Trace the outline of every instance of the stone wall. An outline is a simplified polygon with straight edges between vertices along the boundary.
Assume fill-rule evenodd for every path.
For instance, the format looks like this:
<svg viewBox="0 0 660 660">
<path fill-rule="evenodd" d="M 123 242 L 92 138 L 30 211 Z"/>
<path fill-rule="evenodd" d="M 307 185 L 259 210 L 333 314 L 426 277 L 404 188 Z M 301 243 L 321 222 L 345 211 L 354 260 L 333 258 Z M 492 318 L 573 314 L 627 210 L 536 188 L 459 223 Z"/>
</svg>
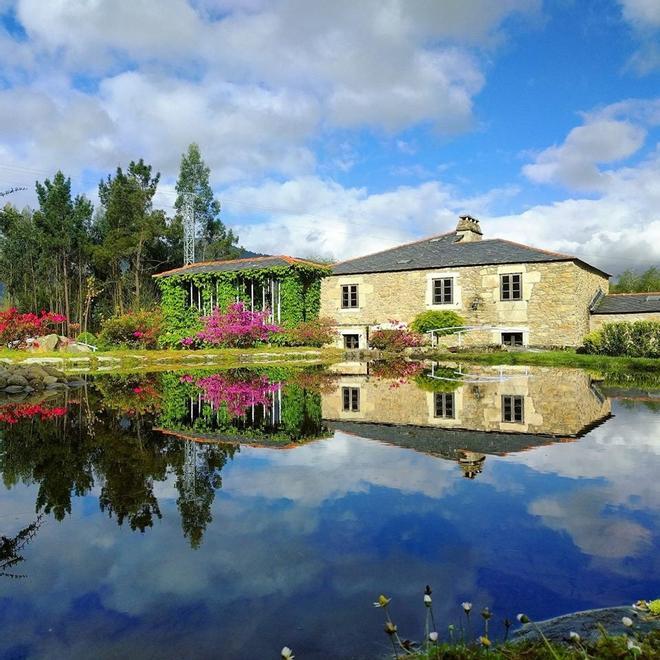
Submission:
<svg viewBox="0 0 660 660">
<path fill-rule="evenodd" d="M 591 315 L 590 320 L 590 328 L 592 331 L 600 329 L 604 323 L 619 323 L 624 322 L 629 323 L 637 321 L 649 321 L 660 322 L 660 312 L 655 312 L 653 313 L 635 313 L 621 314 L 599 314 Z"/>
<path fill-rule="evenodd" d="M 425 426 L 514 433 L 543 434 L 561 437 L 575 437 L 592 424 L 608 416 L 611 412 L 610 401 L 603 398 L 593 389 L 589 374 L 581 370 L 567 369 L 514 367 L 487 367 L 472 365 L 468 369 L 471 377 L 503 375 L 502 382 L 482 382 L 459 385 L 454 391 L 455 414 L 453 419 L 438 418 L 434 417 L 434 394 L 418 387 L 414 380 L 393 387 L 393 382 L 362 374 L 343 373 L 332 392 L 322 394 L 322 413 L 324 419 L 336 421 L 354 421 L 387 424 Z M 524 423 L 502 422 L 502 395 L 521 395 L 524 399 Z M 358 387 L 360 394 L 360 409 L 354 412 L 342 410 L 342 387 Z"/>
<path fill-rule="evenodd" d="M 355 275 L 338 275 L 324 278 L 321 290 L 321 315 L 335 318 L 340 333 L 360 333 L 361 341 L 366 341 L 367 328 L 393 320 L 408 324 L 420 313 L 431 309 L 456 311 L 464 318 L 467 325 L 492 325 L 523 333 L 524 344 L 535 346 L 578 346 L 589 329 L 588 305 L 598 289 L 608 290 L 607 278 L 569 261 L 561 262 L 495 265 Z M 521 273 L 523 285 L 523 299 L 519 301 L 500 301 L 500 274 Z M 432 280 L 441 277 L 454 277 L 454 302 L 450 305 L 434 305 L 431 298 Z M 501 330 L 467 332 L 462 339 L 464 344 L 499 344 Z M 341 285 L 358 284 L 359 309 L 341 309 Z M 445 340 L 456 344 L 456 337 Z"/>
</svg>

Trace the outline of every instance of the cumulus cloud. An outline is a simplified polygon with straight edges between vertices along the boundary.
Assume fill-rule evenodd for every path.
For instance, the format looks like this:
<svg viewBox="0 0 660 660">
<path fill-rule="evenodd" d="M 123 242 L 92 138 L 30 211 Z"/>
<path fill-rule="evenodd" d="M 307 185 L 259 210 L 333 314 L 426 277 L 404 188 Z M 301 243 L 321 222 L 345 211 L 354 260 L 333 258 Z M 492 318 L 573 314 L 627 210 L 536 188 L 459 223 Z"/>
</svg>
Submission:
<svg viewBox="0 0 660 660">
<path fill-rule="evenodd" d="M 629 66 L 640 75 L 646 75 L 660 68 L 660 49 L 658 45 L 658 32 L 660 28 L 660 4 L 654 0 L 619 0 L 623 18 L 633 29 L 640 43 L 639 49 L 629 59 Z"/>
</svg>

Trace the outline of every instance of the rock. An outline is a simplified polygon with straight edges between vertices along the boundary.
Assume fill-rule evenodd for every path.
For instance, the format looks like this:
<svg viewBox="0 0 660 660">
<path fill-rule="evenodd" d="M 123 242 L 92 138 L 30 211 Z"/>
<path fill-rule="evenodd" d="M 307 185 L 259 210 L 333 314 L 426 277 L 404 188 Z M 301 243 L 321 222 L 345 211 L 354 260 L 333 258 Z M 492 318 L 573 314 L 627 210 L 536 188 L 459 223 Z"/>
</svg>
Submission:
<svg viewBox="0 0 660 660">
<path fill-rule="evenodd" d="M 59 382 L 55 382 L 50 384 L 49 384 L 45 387 L 50 390 L 60 390 L 67 389 L 67 385 L 64 383 Z"/>
<path fill-rule="evenodd" d="M 43 368 L 37 365 L 34 365 L 29 367 L 26 371 L 26 377 L 30 380 L 35 379 L 40 380 L 47 376 L 48 374 Z"/>
<path fill-rule="evenodd" d="M 92 349 L 89 346 L 75 342 L 70 342 L 64 350 L 69 353 L 91 353 Z"/>
<path fill-rule="evenodd" d="M 23 376 L 17 373 L 11 375 L 7 380 L 7 386 L 17 386 L 24 387 L 28 385 L 28 380 Z"/>
<path fill-rule="evenodd" d="M 1 389 L 7 386 L 7 378 L 5 377 L 0 377 L 0 389 Z"/>
<path fill-rule="evenodd" d="M 47 373 L 48 375 L 57 377 L 58 378 L 64 378 L 65 376 L 64 372 L 49 365 L 45 365 L 43 368 Z"/>
<path fill-rule="evenodd" d="M 42 380 L 45 386 L 49 386 L 58 383 L 58 377 L 53 375 L 46 375 Z"/>
<path fill-rule="evenodd" d="M 5 386 L 4 391 L 10 394 L 22 393 L 25 392 L 25 388 L 21 386 L 17 385 L 10 385 L 6 387 Z"/>
<path fill-rule="evenodd" d="M 36 350 L 45 352 L 54 351 L 57 347 L 60 342 L 60 337 L 56 334 L 49 334 L 44 336 L 38 337 L 36 340 L 38 346 Z"/>
</svg>

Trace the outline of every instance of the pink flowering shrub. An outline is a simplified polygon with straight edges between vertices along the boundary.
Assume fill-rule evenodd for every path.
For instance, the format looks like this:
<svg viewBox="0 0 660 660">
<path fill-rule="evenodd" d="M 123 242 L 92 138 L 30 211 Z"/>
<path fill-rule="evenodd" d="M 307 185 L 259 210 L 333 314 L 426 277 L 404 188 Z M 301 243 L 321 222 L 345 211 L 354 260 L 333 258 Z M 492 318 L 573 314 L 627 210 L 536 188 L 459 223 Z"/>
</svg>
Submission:
<svg viewBox="0 0 660 660">
<path fill-rule="evenodd" d="M 131 348 L 156 348 L 162 325 L 162 317 L 159 310 L 141 310 L 136 312 L 129 312 L 111 317 L 103 321 L 99 337 L 104 344 L 127 346 Z"/>
<path fill-rule="evenodd" d="M 263 405 L 266 409 L 270 404 L 269 394 L 277 391 L 281 388 L 281 383 L 271 383 L 264 375 L 250 380 L 236 380 L 221 374 L 215 374 L 198 380 L 194 383 L 202 390 L 202 395 L 205 402 L 209 403 L 214 410 L 226 405 L 229 414 L 238 417 L 243 416 L 252 405 Z"/>
<path fill-rule="evenodd" d="M 225 313 L 216 307 L 210 316 L 203 317 L 204 329 L 197 333 L 197 337 L 204 342 L 212 345 L 230 347 L 252 347 L 258 342 L 266 342 L 272 334 L 281 330 L 278 326 L 267 323 L 268 311 L 249 311 L 240 301 L 229 306 Z"/>
<path fill-rule="evenodd" d="M 400 352 L 407 348 L 412 348 L 421 346 L 424 342 L 424 338 L 421 334 L 411 331 L 403 324 L 393 322 L 395 327 L 387 329 L 382 329 L 372 332 L 369 338 L 369 347 L 379 350 L 394 352 Z"/>
<path fill-rule="evenodd" d="M 38 315 L 33 313 L 19 313 L 15 307 L 0 312 L 0 343 L 5 345 L 10 344 L 14 347 L 22 347 L 28 338 L 39 336 L 52 331 L 52 326 L 66 322 L 66 317 L 60 314 L 42 311 Z"/>
</svg>

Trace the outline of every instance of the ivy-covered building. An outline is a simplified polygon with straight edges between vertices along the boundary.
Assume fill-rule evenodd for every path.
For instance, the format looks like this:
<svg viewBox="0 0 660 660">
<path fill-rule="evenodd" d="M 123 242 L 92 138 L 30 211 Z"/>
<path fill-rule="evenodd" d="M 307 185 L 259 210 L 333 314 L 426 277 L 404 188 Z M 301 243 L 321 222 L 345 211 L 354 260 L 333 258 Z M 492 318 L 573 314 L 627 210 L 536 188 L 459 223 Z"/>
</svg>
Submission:
<svg viewBox="0 0 660 660">
<path fill-rule="evenodd" d="M 241 302 L 252 311 L 268 311 L 270 322 L 286 327 L 291 327 L 302 321 L 318 318 L 320 306 L 320 284 L 323 277 L 330 274 L 330 267 L 310 261 L 287 256 L 266 256 L 223 261 L 200 262 L 156 274 L 154 277 L 161 291 L 165 342 L 173 344 L 198 330 L 200 317 L 209 314 L 216 307 L 224 310 L 232 303 Z"/>
</svg>

